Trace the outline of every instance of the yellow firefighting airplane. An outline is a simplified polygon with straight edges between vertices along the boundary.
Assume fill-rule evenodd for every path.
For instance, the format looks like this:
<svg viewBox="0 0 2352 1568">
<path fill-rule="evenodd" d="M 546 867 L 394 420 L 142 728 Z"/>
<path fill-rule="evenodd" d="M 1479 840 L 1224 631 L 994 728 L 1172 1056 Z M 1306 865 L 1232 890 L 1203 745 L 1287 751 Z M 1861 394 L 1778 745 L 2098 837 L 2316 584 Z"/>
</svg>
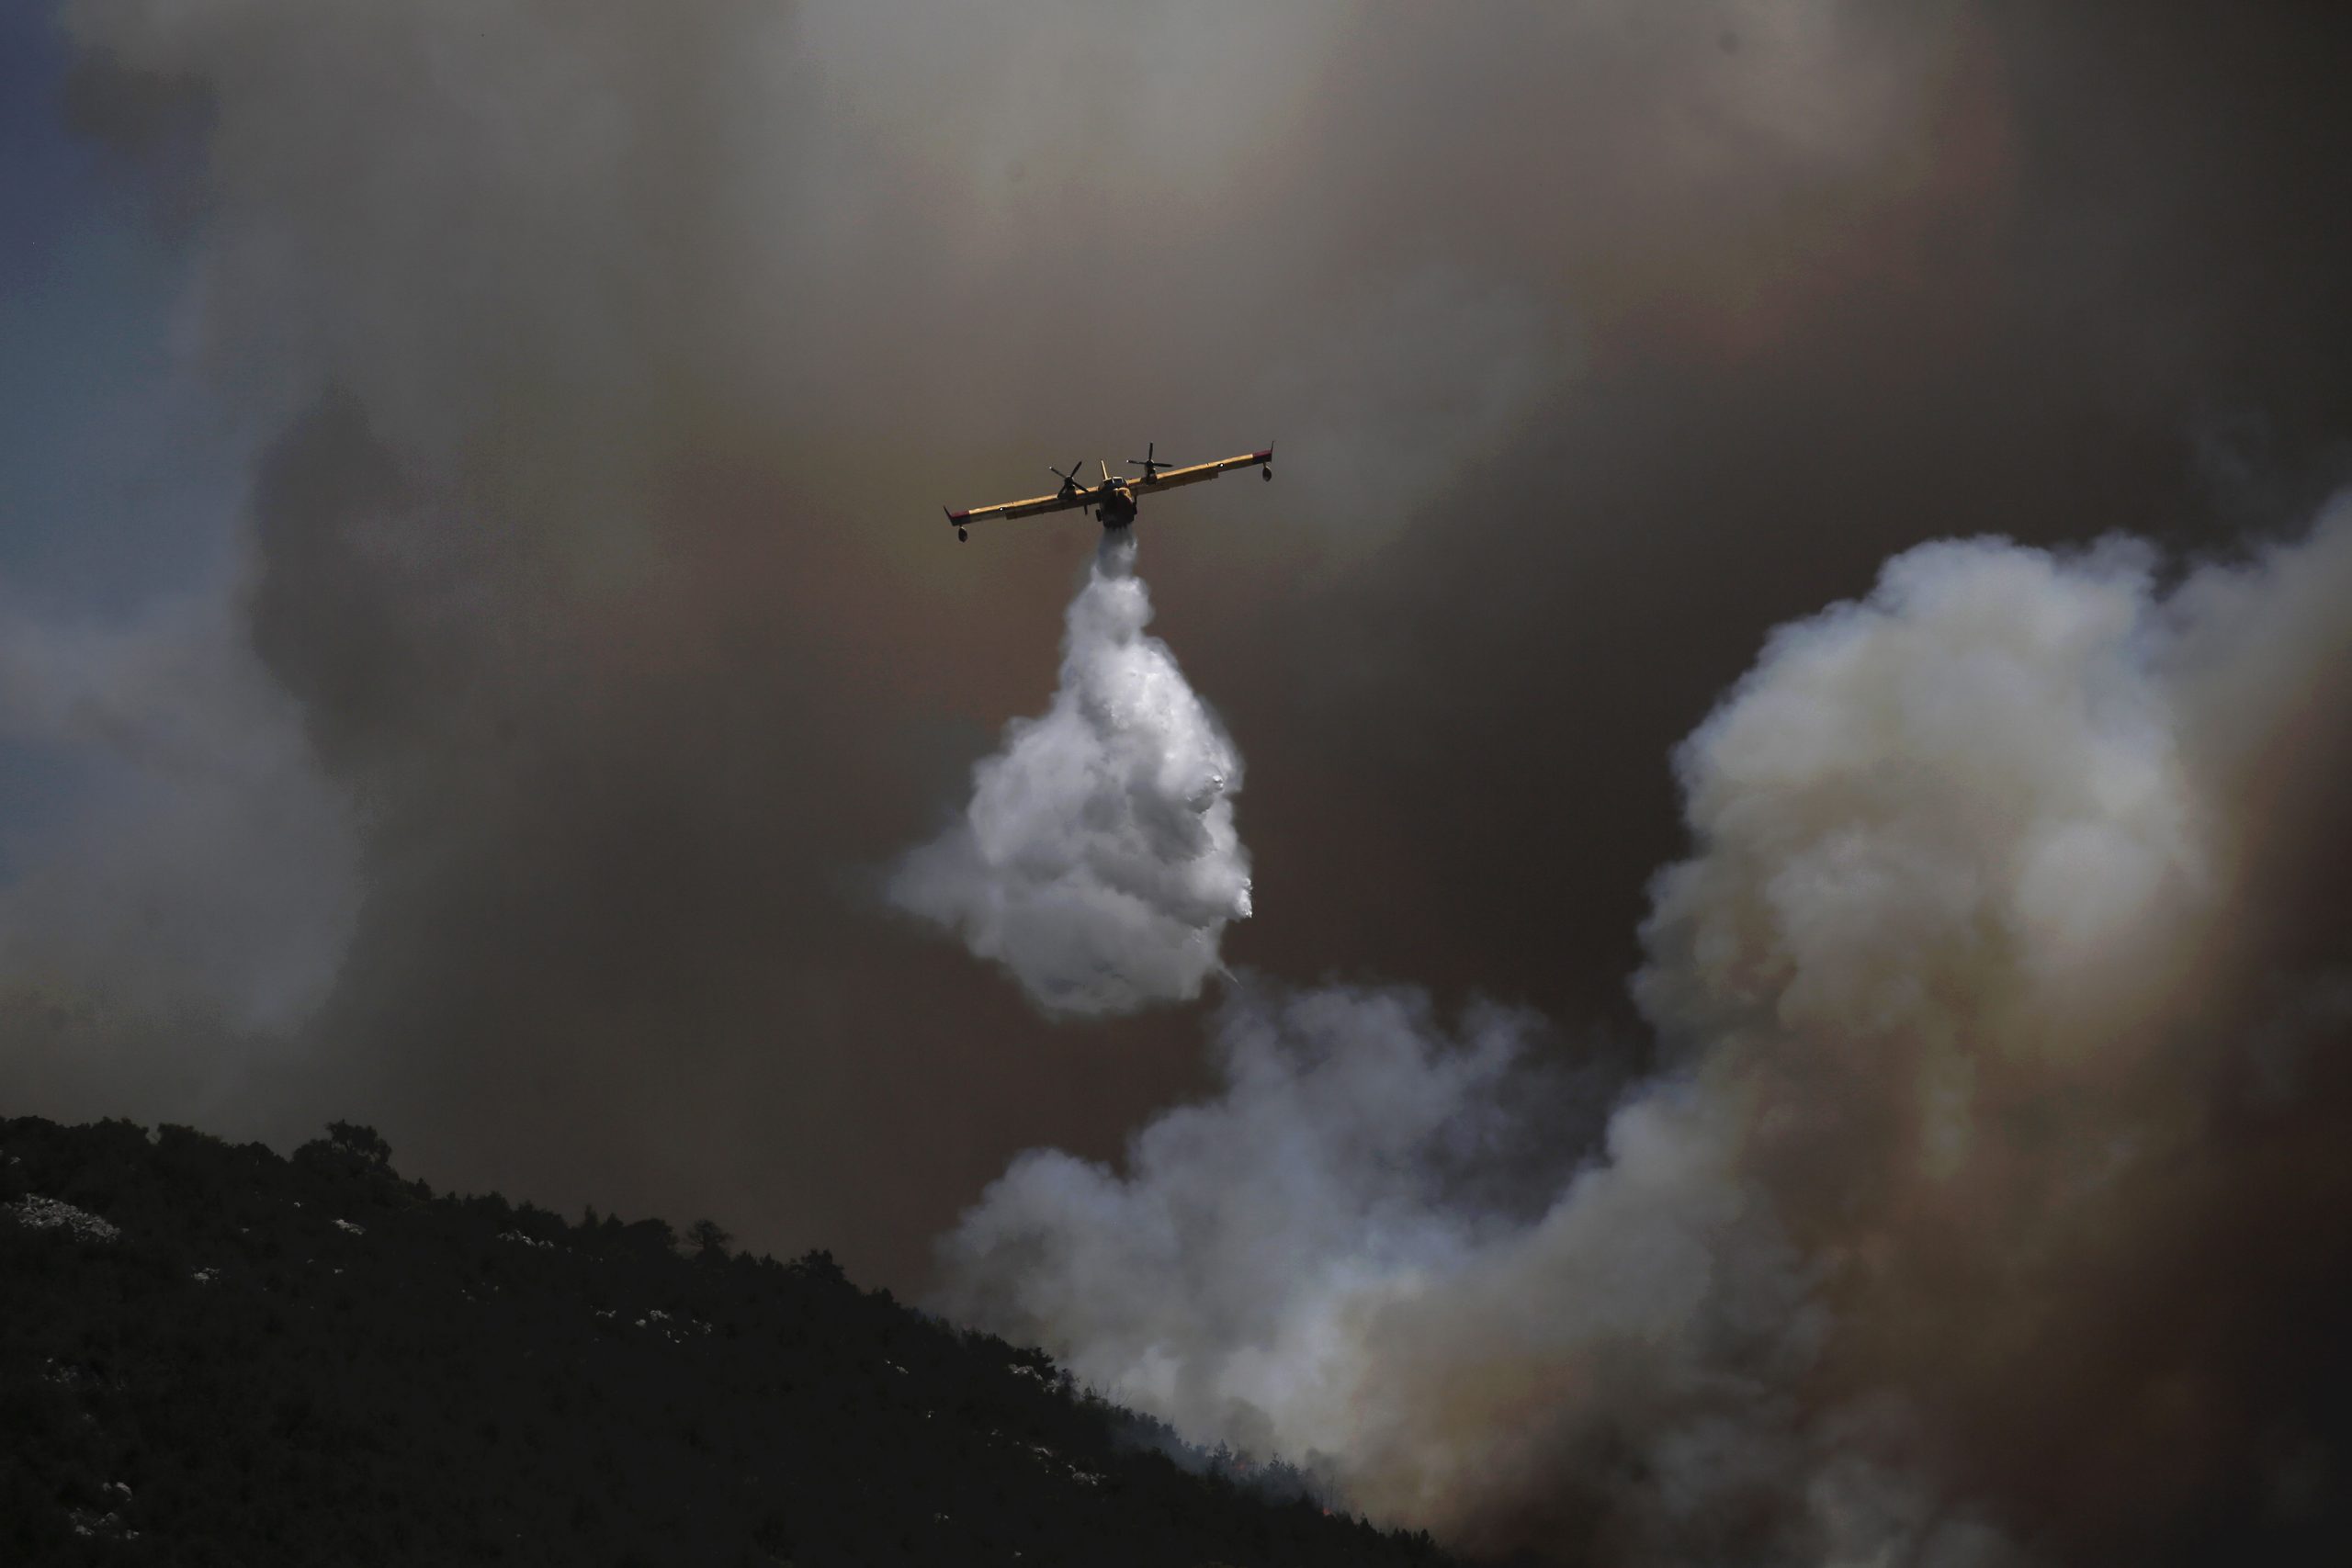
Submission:
<svg viewBox="0 0 2352 1568">
<path fill-rule="evenodd" d="M 1089 486 L 1079 481 L 1077 464 L 1068 472 L 1048 467 L 1062 482 L 1057 493 L 965 511 L 944 509 L 960 541 L 968 541 L 967 525 L 996 518 L 1019 518 L 1074 509 L 1096 514 L 1104 529 L 1123 528 L 1134 521 L 1142 496 L 1207 479 L 1232 469 L 1259 465 L 1263 479 L 1272 480 L 1272 448 L 1187 467 L 1168 466 L 1156 461 L 1156 446 L 1148 446 L 1147 459 L 1129 459 L 1127 464 L 1144 468 L 1142 476 L 1111 475 L 1106 463 L 1100 463 L 1102 483 Z"/>
</svg>

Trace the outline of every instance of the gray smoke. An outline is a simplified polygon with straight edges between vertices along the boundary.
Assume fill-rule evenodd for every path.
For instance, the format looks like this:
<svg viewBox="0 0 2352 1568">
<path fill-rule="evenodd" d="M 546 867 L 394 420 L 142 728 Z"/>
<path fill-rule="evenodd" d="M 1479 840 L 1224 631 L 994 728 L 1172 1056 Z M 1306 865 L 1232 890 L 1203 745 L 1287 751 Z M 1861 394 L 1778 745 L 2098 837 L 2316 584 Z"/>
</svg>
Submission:
<svg viewBox="0 0 2352 1568">
<path fill-rule="evenodd" d="M 162 602 L 128 623 L 82 621 L 17 602 L 0 602 L 0 745 L 70 760 L 49 805 L 4 848 L 8 875 L 0 881 L 0 970 L 59 998 L 85 997 L 105 1010 L 164 1019 L 186 1008 L 233 1029 L 279 1035 L 310 1016 L 331 986 L 357 912 L 357 812 L 319 772 L 294 702 L 269 679 L 230 608 L 208 592 Z"/>
<path fill-rule="evenodd" d="M 1232 796 L 1241 786 L 1241 760 L 1216 720 L 1186 682 L 1167 644 L 1144 632 L 1152 614 L 1148 591 L 1134 570 L 1135 540 L 1124 530 L 1105 535 L 1088 578 L 1068 610 L 1059 686 L 1046 715 L 1009 725 L 1002 750 L 975 766 L 971 802 L 954 826 L 905 858 L 889 883 L 889 897 L 903 908 L 958 931 L 975 954 L 1003 965 L 1044 1011 L 1084 1015 L 1130 1012 L 1155 1002 L 1192 998 L 1220 967 L 1219 942 L 1227 923 L 1250 915 L 1250 861 L 1235 829 Z"/>
<path fill-rule="evenodd" d="M 2271 924 L 2294 902 L 2298 856 L 2340 847 L 2352 682 L 2352 505 L 2339 505 L 2308 539 L 2160 588 L 2154 553 L 2125 540 L 2063 557 L 1995 541 L 1928 545 L 1890 561 L 1871 596 L 1786 628 L 1676 759 L 1696 852 L 1657 878 L 1637 992 L 1675 1066 L 1625 1092 L 1581 1168 L 1531 1218 L 1457 1196 L 1461 1154 L 1544 1131 L 1519 1123 L 1509 1021 L 1474 1021 L 1452 1036 L 1408 998 L 1332 991 L 1238 1001 L 1220 1025 L 1223 1091 L 1137 1134 L 1118 1170 L 1046 1152 L 1023 1156 L 943 1245 L 950 1308 L 1048 1348 L 1087 1381 L 1209 1438 L 1317 1456 L 1365 1507 L 1475 1547 L 1532 1549 L 1566 1561 L 1961 1564 L 2010 1561 L 2035 1531 L 2061 1541 L 2114 1499 L 2036 1497 L 2018 1449 L 2079 1478 L 2151 1443 L 2224 1453 L 2243 1416 L 2226 1400 L 2175 1410 L 2162 1439 L 2118 1438 L 2111 1413 L 2229 1376 L 2230 1342 L 2141 1329 L 2196 1305 L 2243 1335 L 2302 1342 L 2316 1327 L 2290 1306 L 2334 1265 L 2285 1237 L 2272 1288 L 2233 1296 L 2205 1263 L 2291 1170 L 2320 1216 L 2346 1182 L 2323 1133 L 2342 1123 L 2342 1073 L 2315 1071 L 2314 1049 L 2343 1043 L 2344 954 L 2316 962 Z M 2272 1413 L 2260 1444 L 2310 1466 L 2318 1429 Z"/>
</svg>

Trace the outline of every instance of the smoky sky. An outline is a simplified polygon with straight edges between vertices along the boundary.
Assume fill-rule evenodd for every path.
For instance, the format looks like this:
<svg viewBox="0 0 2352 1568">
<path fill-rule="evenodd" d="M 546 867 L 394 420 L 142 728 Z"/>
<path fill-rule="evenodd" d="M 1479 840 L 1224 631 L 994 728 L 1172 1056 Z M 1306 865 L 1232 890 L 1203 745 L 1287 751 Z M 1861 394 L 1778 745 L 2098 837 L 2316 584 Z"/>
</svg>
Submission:
<svg viewBox="0 0 2352 1568">
<path fill-rule="evenodd" d="M 2352 36 L 2321 6 L 1767 3 L 1253 6 L 421 4 L 391 9 L 68 0 L 73 118 L 186 258 L 171 347 L 237 419 L 264 425 L 231 564 L 153 613 L 92 627 L 0 595 L 0 719 L 11 742 L 98 757 L 125 781 L 11 857 L 0 922 L 0 1090 L 18 1111 L 185 1120 L 285 1142 L 335 1116 L 373 1122 L 434 1182 L 724 1223 L 760 1248 L 830 1247 L 865 1280 L 921 1288 L 933 1243 L 1023 1148 L 1108 1158 L 1159 1109 L 1216 1088 L 1201 1009 L 1049 1022 L 999 975 L 891 908 L 889 867 L 955 820 L 974 763 L 1054 691 L 1060 615 L 1097 543 L 1083 519 L 1009 524 L 956 546 L 937 512 L 1033 493 L 1047 462 L 1277 447 L 1275 483 L 1238 474 L 1149 504 L 1136 532 L 1155 622 L 1244 758 L 1253 917 L 1226 933 L 1225 963 L 1293 985 L 1424 986 L 1446 1013 L 1480 998 L 1551 1020 L 1528 1049 L 1566 1072 L 1633 1082 L 1660 1064 L 1629 995 L 1654 874 L 1690 852 L 1671 758 L 1781 626 L 1866 593 L 1891 556 L 1949 536 L 2074 547 L 2120 532 L 2157 542 L 2160 577 L 2300 532 L 2352 470 L 2352 119 L 2338 106 Z M 2277 906 L 2301 968 L 2340 962 L 2340 856 Z M 2281 1371 L 2249 1355 L 2231 1383 L 2256 1412 Z M 2222 1488 L 2199 1519 L 2260 1506 Z"/>
</svg>

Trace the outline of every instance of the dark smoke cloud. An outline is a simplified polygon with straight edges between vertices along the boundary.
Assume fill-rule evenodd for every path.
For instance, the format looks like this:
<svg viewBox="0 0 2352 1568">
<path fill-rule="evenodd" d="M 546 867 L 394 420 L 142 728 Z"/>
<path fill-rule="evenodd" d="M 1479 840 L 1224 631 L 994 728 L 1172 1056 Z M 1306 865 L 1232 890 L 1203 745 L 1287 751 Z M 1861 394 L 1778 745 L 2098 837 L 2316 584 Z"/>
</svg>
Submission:
<svg viewBox="0 0 2352 1568">
<path fill-rule="evenodd" d="M 1010 987 L 888 915 L 876 873 L 951 809 L 1000 727 L 1052 689 L 1056 615 L 1091 540 L 1057 528 L 953 547 L 934 509 L 1023 492 L 1047 460 L 1281 446 L 1280 483 L 1202 487 L 1147 515 L 1157 621 L 1251 762 L 1246 826 L 1262 908 L 1227 939 L 1229 961 L 1292 980 L 1422 981 L 1444 1015 L 1472 988 L 1540 1007 L 1599 1077 L 1656 1065 L 1624 994 L 1649 875 L 1684 843 L 1663 760 L 1748 664 L 1766 628 L 1866 591 L 1883 561 L 1925 538 L 1999 530 L 2030 546 L 2130 530 L 2199 555 L 2300 522 L 2335 479 L 2352 405 L 2343 22 L 2315 7 L 1710 3 L 1266 8 L 1024 4 L 923 15 L 870 5 L 557 6 L 439 0 L 391 8 L 72 0 L 83 127 L 166 164 L 160 200 L 192 244 L 189 335 L 226 400 L 284 429 L 255 473 L 246 573 L 185 614 L 217 675 L 172 710 L 218 742 L 207 807 L 127 806 L 11 853 L 10 931 L 56 930 L 54 953 L 8 947 L 0 1090 L 24 1111 L 184 1116 L 292 1139 L 330 1115 L 374 1121 L 434 1179 L 720 1219 L 763 1246 L 831 1246 L 865 1276 L 919 1283 L 928 1242 L 1023 1146 L 1107 1158 L 1154 1108 L 1208 1089 L 1186 1017 L 1045 1027 Z M 2053 1466 L 2074 1424 L 2002 1461 L 1994 1435 L 2046 1416 L 2032 1401 L 1869 1417 L 1956 1445 L 1894 1466 L 2028 1519 L 2069 1518 L 2086 1561 L 2134 1551 L 2133 1506 L 2171 1496 L 2179 1551 L 2325 1483 L 2287 1365 L 2231 1339 L 2246 1318 L 2218 1295 L 2148 1294 L 2131 1333 L 2049 1343 L 2195 1341 L 2239 1357 L 2117 1419 L 2149 1438 Z M 2313 973 L 2342 863 L 2284 845 L 2261 942 Z M 2289 986 L 2261 1033 L 2266 1092 L 2324 1108 L 2297 1032 L 2329 1018 L 2324 990 Z M 2198 1196 L 2254 1302 L 2278 1252 L 2232 1179 Z M 2143 1452 L 2232 1402 L 2266 1471 L 2190 1446 L 2165 1471 Z M 152 945 L 69 919 L 63 888 L 103 915 L 153 902 L 178 936 Z M 2038 1366 L 2091 1404 L 2110 1386 L 2053 1348 Z M 2284 820 L 2307 820 L 2289 770 L 2261 775 Z M 220 905 L 220 857 L 272 870 Z M 85 748 L 87 729 L 10 717 L 16 732 Z M 2173 1278 L 2143 1257 L 2115 1257 L 2116 1280 Z M 1942 1502 L 1889 1483 L 1892 1516 Z"/>
</svg>

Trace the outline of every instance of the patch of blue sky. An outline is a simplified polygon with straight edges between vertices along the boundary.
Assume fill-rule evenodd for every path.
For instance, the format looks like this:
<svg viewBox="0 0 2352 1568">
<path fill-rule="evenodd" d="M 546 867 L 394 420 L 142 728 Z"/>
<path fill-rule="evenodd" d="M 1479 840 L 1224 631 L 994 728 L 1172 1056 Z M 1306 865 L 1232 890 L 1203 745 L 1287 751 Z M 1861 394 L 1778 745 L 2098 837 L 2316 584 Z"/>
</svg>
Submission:
<svg viewBox="0 0 2352 1568">
<path fill-rule="evenodd" d="M 76 625 L 128 624 L 157 599 L 226 592 L 233 577 L 241 509 L 259 434 L 209 391 L 180 349 L 176 324 L 191 276 L 190 239 L 170 235 L 153 215 L 152 198 L 114 156 L 70 132 L 62 116 L 73 52 L 45 6 L 0 4 L 0 614 Z M 0 735 L 0 882 L 13 881 L 57 827 L 116 784 L 119 763 L 68 742 L 22 731 Z"/>
<path fill-rule="evenodd" d="M 14 604 L 102 616 L 126 614 L 156 594 L 217 577 L 231 553 L 256 434 L 208 389 L 180 350 L 176 325 L 191 272 L 187 239 L 169 236 L 151 213 L 152 197 L 107 154 L 67 130 L 62 114 L 72 51 L 40 7 L 0 6 L 0 584 Z"/>
</svg>

